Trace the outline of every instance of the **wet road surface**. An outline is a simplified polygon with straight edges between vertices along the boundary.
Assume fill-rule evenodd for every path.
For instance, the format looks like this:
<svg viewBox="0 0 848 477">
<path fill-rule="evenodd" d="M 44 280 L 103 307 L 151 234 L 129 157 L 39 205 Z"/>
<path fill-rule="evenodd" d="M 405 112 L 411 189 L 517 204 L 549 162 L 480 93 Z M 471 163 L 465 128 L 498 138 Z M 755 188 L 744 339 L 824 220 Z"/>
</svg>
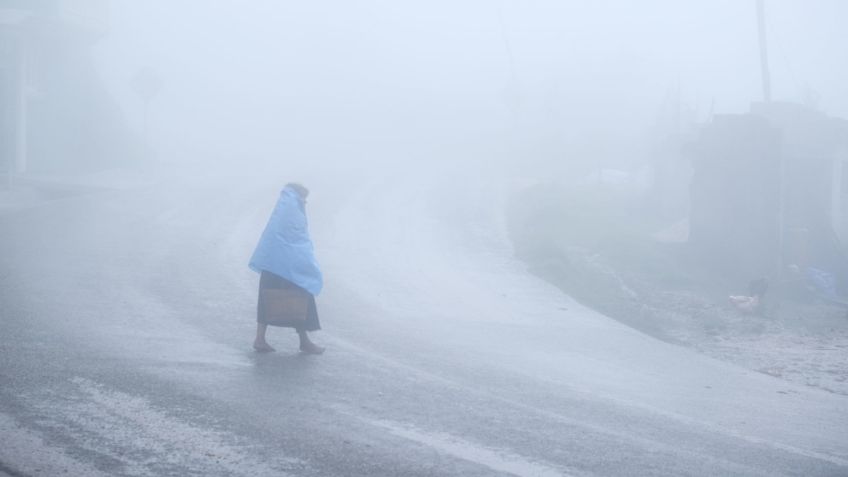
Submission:
<svg viewBox="0 0 848 477">
<path fill-rule="evenodd" d="M 499 214 L 503 192 L 497 181 L 459 185 L 414 174 L 388 173 L 354 182 L 314 177 L 308 215 L 327 286 L 317 301 L 324 329 L 313 337 L 329 349 L 323 357 L 296 354 L 297 338 L 291 330 L 271 329 L 269 339 L 279 352 L 261 355 L 251 351 L 258 277 L 245 266 L 281 185 L 265 176 L 202 175 L 124 190 L 96 190 L 0 216 L 0 475 L 277 475 L 332 476 L 467 475 L 848 475 L 848 399 L 720 363 L 643 335 L 587 309 L 526 273 L 512 257 Z"/>
</svg>

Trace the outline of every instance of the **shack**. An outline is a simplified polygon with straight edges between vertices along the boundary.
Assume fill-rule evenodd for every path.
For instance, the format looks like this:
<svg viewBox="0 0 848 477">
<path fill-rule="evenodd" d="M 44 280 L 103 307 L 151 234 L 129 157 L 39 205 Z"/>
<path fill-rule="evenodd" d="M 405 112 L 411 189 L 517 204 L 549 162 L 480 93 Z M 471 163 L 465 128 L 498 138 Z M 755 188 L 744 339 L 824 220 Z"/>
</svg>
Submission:
<svg viewBox="0 0 848 477">
<path fill-rule="evenodd" d="M 743 277 L 782 276 L 791 265 L 803 270 L 811 266 L 834 274 L 843 288 L 848 281 L 848 145 L 848 121 L 832 117 L 803 105 L 782 102 L 754 103 L 747 114 L 716 115 L 702 130 L 689 149 L 693 170 L 690 190 L 689 245 L 721 270 Z"/>
</svg>

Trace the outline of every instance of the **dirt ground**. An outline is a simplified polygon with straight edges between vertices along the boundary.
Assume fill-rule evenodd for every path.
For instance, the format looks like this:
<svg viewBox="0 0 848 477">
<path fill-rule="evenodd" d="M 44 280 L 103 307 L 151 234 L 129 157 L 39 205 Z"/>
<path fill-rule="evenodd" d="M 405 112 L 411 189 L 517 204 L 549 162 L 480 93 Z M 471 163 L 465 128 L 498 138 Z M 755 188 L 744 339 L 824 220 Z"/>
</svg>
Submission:
<svg viewBox="0 0 848 477">
<path fill-rule="evenodd" d="M 816 301 L 782 297 L 780 292 L 767 293 L 763 313 L 753 314 L 740 311 L 729 302 L 728 295 L 744 293 L 744 288 L 725 289 L 712 283 L 687 282 L 671 284 L 654 274 L 616 269 L 600 254 L 569 250 L 554 258 L 530 260 L 532 271 L 559 287 L 579 301 L 633 327 L 666 341 L 689 347 L 709 356 L 796 383 L 848 396 L 848 311 L 843 307 Z"/>
<path fill-rule="evenodd" d="M 532 272 L 552 283 L 582 303 L 626 324 L 665 341 L 688 347 L 706 355 L 795 383 L 810 386 L 848 396 L 848 311 L 846 307 L 827 303 L 797 289 L 797 285 L 771 281 L 761 314 L 744 313 L 731 304 L 728 297 L 747 293 L 747 281 L 702 273 L 702 268 L 684 258 L 686 244 L 662 244 L 646 239 L 646 234 L 632 241 L 634 229 L 609 229 L 623 223 L 620 216 L 609 222 L 597 217 L 590 220 L 568 213 L 571 202 L 544 191 L 512 205 L 509 219 L 510 233 L 518 256 L 525 261 Z"/>
</svg>

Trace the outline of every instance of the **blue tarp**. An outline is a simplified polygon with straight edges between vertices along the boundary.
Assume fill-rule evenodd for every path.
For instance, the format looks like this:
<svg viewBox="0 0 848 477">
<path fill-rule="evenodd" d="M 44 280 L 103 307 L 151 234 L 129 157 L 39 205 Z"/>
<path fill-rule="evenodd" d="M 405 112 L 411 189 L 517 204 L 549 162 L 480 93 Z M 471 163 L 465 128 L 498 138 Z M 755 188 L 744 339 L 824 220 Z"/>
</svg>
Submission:
<svg viewBox="0 0 848 477">
<path fill-rule="evenodd" d="M 314 295 L 320 293 L 323 283 L 322 274 L 315 258 L 313 245 L 309 235 L 304 201 L 298 192 L 289 187 L 284 187 L 249 263 L 249 267 L 256 272 L 268 271 L 288 280 Z"/>
<path fill-rule="evenodd" d="M 844 304 L 848 304 L 838 293 L 835 275 L 826 271 L 812 267 L 808 267 L 805 271 L 805 278 L 809 289 L 816 295 L 821 298 L 833 303 Z"/>
</svg>

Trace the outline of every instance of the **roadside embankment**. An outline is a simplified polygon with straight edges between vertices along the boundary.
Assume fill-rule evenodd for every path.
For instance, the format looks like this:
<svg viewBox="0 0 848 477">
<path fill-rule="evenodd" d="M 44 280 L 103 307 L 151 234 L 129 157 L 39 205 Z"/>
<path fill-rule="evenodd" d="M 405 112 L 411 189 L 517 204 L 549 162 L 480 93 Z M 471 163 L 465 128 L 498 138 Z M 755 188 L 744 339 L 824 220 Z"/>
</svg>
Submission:
<svg viewBox="0 0 848 477">
<path fill-rule="evenodd" d="M 761 314 L 742 313 L 728 302 L 728 295 L 745 294 L 749 277 L 729 277 L 711 269 L 710 264 L 689 254 L 685 242 L 670 243 L 656 240 L 655 233 L 666 226 L 644 214 L 632 196 L 603 188 L 577 188 L 554 184 L 538 184 L 524 189 L 511 198 L 508 208 L 508 228 L 517 254 L 535 274 L 555 285 L 577 300 L 623 323 L 659 339 L 689 347 L 709 356 L 790 381 L 848 396 L 848 317 L 844 308 L 806 297 L 790 296 L 780 283 L 773 283 Z"/>
</svg>

